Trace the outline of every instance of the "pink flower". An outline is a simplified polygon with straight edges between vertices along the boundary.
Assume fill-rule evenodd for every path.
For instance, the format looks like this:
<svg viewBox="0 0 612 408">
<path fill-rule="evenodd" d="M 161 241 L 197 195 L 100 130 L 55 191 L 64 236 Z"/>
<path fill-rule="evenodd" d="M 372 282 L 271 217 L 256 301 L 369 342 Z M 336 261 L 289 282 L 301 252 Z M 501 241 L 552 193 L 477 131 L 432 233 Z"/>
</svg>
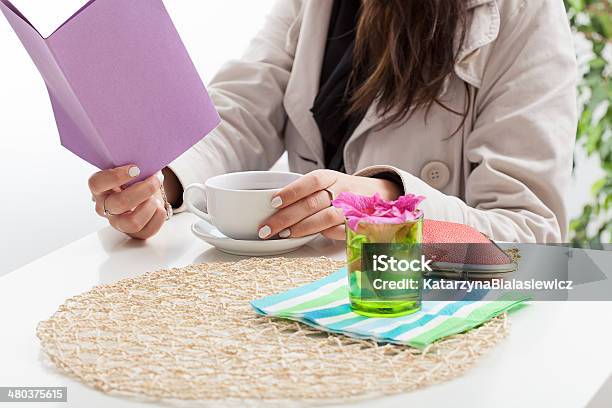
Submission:
<svg viewBox="0 0 612 408">
<path fill-rule="evenodd" d="M 378 193 L 374 194 L 372 197 L 364 196 L 348 192 L 342 192 L 336 199 L 332 201 L 333 206 L 342 210 L 351 229 L 356 231 L 357 227 L 360 222 L 379 224 L 394 224 L 401 223 L 417 219 L 422 216 L 422 211 L 416 207 L 426 198 L 423 196 L 417 196 L 413 194 L 408 194 L 400 197 L 394 201 L 387 201 L 382 199 Z"/>
</svg>

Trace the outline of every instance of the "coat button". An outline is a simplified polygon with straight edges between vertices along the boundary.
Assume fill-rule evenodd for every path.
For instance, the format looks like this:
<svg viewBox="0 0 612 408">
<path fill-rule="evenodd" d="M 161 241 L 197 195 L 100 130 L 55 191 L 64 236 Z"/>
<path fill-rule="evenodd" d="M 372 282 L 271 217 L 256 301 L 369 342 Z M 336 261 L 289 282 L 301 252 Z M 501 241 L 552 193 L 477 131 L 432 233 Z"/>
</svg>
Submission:
<svg viewBox="0 0 612 408">
<path fill-rule="evenodd" d="M 439 190 L 445 187 L 449 183 L 450 179 L 450 170 L 443 162 L 433 161 L 428 163 L 422 168 L 420 178 L 432 187 Z"/>
</svg>

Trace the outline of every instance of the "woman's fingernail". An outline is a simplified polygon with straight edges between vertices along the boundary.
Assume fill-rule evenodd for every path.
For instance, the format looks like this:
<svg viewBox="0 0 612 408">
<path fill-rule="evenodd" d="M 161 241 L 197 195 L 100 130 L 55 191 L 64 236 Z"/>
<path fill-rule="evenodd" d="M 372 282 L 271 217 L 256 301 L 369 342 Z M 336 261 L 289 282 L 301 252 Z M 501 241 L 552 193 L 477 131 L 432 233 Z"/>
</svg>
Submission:
<svg viewBox="0 0 612 408">
<path fill-rule="evenodd" d="M 280 232 L 279 233 L 279 237 L 282 238 L 288 238 L 291 234 L 291 233 L 290 229 L 285 229 Z"/>
<path fill-rule="evenodd" d="M 158 208 L 164 209 L 164 204 L 162 200 L 158 198 L 156 198 L 156 201 Z"/>
<path fill-rule="evenodd" d="M 162 172 L 160 170 L 156 175 L 161 185 L 163 185 L 164 181 L 164 176 Z"/>
<path fill-rule="evenodd" d="M 129 176 L 133 178 L 139 176 L 140 174 L 140 170 L 137 166 L 133 166 L 129 168 L 128 172 Z"/>
<path fill-rule="evenodd" d="M 271 228 L 267 225 L 265 225 L 259 229 L 258 234 L 259 238 L 264 239 L 268 237 L 271 233 Z"/>
<path fill-rule="evenodd" d="M 271 201 L 271 203 L 270 203 L 273 208 L 278 208 L 282 206 L 283 202 L 282 203 L 282 198 L 279 196 L 275 196 Z"/>
</svg>

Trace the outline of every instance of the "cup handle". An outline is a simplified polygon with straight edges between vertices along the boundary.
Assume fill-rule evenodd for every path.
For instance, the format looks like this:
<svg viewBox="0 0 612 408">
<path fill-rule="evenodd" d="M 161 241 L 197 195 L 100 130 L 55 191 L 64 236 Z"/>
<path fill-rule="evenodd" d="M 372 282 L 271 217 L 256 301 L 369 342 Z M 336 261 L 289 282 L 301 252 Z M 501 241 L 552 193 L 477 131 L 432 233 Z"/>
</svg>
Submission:
<svg viewBox="0 0 612 408">
<path fill-rule="evenodd" d="M 212 224 L 213 223 L 212 218 L 209 214 L 197 208 L 189 198 L 190 192 L 194 190 L 198 190 L 205 194 L 206 194 L 206 189 L 204 185 L 196 183 L 197 184 L 192 184 L 186 187 L 183 194 L 183 200 L 189 211 L 201 218 Z"/>
</svg>

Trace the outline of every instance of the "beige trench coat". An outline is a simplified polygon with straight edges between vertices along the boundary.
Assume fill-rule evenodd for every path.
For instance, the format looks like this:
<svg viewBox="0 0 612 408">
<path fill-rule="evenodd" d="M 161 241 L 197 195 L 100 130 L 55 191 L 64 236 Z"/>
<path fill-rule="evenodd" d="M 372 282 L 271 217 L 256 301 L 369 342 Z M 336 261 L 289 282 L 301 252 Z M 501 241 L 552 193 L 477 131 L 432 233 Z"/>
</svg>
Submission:
<svg viewBox="0 0 612 408">
<path fill-rule="evenodd" d="M 440 100 L 458 112 L 464 111 L 467 95 L 465 83 L 471 88 L 467 120 L 461 131 L 453 135 L 462 118 L 435 105 L 426 121 L 422 112 L 417 112 L 404 124 L 379 130 L 374 127 L 381 120 L 373 105 L 346 145 L 344 155 L 347 172 L 368 177 L 382 171 L 394 171 L 401 177 L 405 191 L 427 196 L 422 206 L 426 217 L 467 224 L 496 240 L 523 242 L 556 242 L 565 240 L 568 222 L 565 205 L 567 188 L 570 181 L 577 117 L 575 88 L 577 71 L 572 38 L 562 0 L 468 0 L 470 17 L 469 35 L 459 54 L 454 74 L 448 78 Z M 260 32 L 253 40 L 241 59 L 227 63 L 210 83 L 209 90 L 222 119 L 220 126 L 169 166 L 184 186 L 227 172 L 268 169 L 287 150 L 291 171 L 306 173 L 324 166 L 320 132 L 310 110 L 317 93 L 332 0 L 279 0 Z"/>
</svg>

